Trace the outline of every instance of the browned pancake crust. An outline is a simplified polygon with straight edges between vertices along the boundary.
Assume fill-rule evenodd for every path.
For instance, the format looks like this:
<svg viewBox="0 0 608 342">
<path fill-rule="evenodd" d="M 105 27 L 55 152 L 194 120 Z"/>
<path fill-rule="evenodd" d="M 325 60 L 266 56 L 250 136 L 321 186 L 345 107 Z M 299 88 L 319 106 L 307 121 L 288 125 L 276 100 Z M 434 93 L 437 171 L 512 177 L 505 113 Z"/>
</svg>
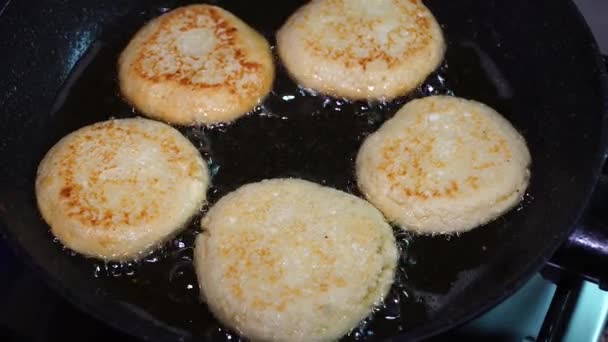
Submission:
<svg viewBox="0 0 608 342">
<path fill-rule="evenodd" d="M 181 124 L 211 123 L 230 121 L 252 109 L 270 90 L 274 76 L 274 69 L 269 46 L 263 37 L 230 13 L 218 7 L 207 5 L 193 5 L 176 9 L 150 22 L 136 34 L 119 58 L 119 76 L 122 94 L 139 109 L 150 116 Z"/>
</svg>

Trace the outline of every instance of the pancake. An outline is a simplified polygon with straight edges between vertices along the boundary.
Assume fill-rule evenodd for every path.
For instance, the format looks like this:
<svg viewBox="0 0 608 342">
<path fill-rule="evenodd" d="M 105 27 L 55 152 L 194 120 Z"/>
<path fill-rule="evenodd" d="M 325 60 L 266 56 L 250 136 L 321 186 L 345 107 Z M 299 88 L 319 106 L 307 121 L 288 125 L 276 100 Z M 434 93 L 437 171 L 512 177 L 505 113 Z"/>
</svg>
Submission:
<svg viewBox="0 0 608 342">
<path fill-rule="evenodd" d="M 418 86 L 443 60 L 445 45 L 441 29 L 430 11 L 418 0 L 313 0 L 292 15 L 277 34 L 277 46 L 279 55 L 291 75 L 303 86 L 325 94 L 357 100 L 362 99 L 390 99 L 404 94 Z"/>
<path fill-rule="evenodd" d="M 383 124 L 379 130 L 368 137 L 361 147 L 356 160 L 357 183 L 369 201 L 382 211 L 389 220 L 405 229 L 423 233 L 449 233 L 466 231 L 493 220 L 520 202 L 529 181 L 531 157 L 523 138 L 505 118 L 486 105 L 473 101 L 447 96 L 434 96 L 408 102 L 394 117 Z"/>
<path fill-rule="evenodd" d="M 140 111 L 148 116 L 169 122 L 183 125 L 208 124 L 231 121 L 250 111 L 270 92 L 274 76 L 274 67 L 269 45 L 261 35 L 232 14 L 218 7 L 207 5 L 191 5 L 173 10 L 151 21 L 137 32 L 120 56 L 118 64 L 120 87 L 123 96 Z"/>
<path fill-rule="evenodd" d="M 85 255 L 106 260 L 125 261 L 139 258 L 176 234 L 199 209 L 205 201 L 209 178 L 206 164 L 195 147 L 175 129 L 163 123 L 145 119 L 122 119 L 102 122 L 84 127 L 66 136 L 51 148 L 39 165 L 36 182 L 36 197 L 41 214 L 51 228 L 51 232 L 68 248 Z"/>
<path fill-rule="evenodd" d="M 196 239 L 194 255 L 195 265 L 202 296 L 212 311 L 222 322 L 253 340 L 278 341 L 325 341 L 336 340 L 357 325 L 387 293 L 393 281 L 398 254 L 392 230 L 380 212 L 364 200 L 337 190 L 306 181 L 294 179 L 274 179 L 246 185 L 227 195 L 211 208 L 202 221 L 203 232 Z"/>
</svg>

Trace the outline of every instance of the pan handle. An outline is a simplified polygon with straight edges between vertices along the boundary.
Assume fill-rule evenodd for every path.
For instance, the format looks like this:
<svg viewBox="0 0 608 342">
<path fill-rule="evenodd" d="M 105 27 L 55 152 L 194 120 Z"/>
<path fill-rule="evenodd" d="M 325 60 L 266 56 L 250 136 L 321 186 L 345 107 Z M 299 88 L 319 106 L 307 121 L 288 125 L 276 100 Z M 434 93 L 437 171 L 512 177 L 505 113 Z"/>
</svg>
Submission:
<svg viewBox="0 0 608 342">
<path fill-rule="evenodd" d="M 546 278 L 558 285 L 536 341 L 541 342 L 553 342 L 562 341 L 567 328 L 579 298 L 582 287 L 583 280 L 587 280 L 598 284 L 601 290 L 608 290 L 608 271 L 606 267 L 608 263 L 608 205 L 608 175 L 604 174 L 600 178 L 596 186 L 589 210 L 589 215 L 576 226 L 573 232 L 556 253 L 541 273 Z"/>
<path fill-rule="evenodd" d="M 576 226 L 573 232 L 549 262 L 549 267 L 555 270 L 547 272 L 554 274 L 548 278 L 560 283 L 558 278 L 569 277 L 579 277 L 597 283 L 602 290 L 608 290 L 608 256 L 608 216 L 608 175 L 602 175 L 596 187 L 589 210 L 590 214 Z M 562 275 L 556 277 L 557 273 Z"/>
</svg>

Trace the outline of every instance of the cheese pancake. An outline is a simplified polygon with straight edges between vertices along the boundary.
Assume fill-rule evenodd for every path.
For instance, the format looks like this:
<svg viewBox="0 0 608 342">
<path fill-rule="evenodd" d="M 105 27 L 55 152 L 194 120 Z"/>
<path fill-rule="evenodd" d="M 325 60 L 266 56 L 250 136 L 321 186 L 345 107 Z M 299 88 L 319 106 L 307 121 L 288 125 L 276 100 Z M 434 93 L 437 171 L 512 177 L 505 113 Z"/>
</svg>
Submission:
<svg viewBox="0 0 608 342">
<path fill-rule="evenodd" d="M 356 167 L 358 185 L 372 203 L 383 212 L 388 219 L 405 229 L 423 233 L 447 233 L 467 231 L 494 219 L 516 205 L 522 198 L 529 182 L 531 157 L 524 139 L 505 118 L 489 107 L 481 103 L 448 96 L 435 96 L 412 101 L 406 105 L 377 131 L 366 139 L 357 156 Z"/>
<path fill-rule="evenodd" d="M 118 71 L 121 91 L 124 97 L 140 111 L 148 116 L 172 123 L 185 125 L 206 124 L 231 121 L 251 111 L 270 91 L 274 76 L 274 67 L 269 45 L 262 36 L 232 14 L 218 7 L 207 5 L 191 5 L 173 10 L 151 21 L 137 32 L 119 58 Z"/>
<path fill-rule="evenodd" d="M 205 201 L 209 178 L 206 164 L 197 149 L 174 128 L 156 121 L 144 119 L 122 119 L 102 122 L 84 127 L 66 136 L 51 148 L 39 165 L 36 183 L 36 195 L 39 209 L 54 235 L 67 247 L 82 254 L 106 260 L 122 261 L 138 259 L 176 234 L 199 209 Z"/>
<path fill-rule="evenodd" d="M 445 43 L 441 29 L 430 11 L 418 0 L 313 0 L 292 15 L 277 34 L 278 53 L 290 74 L 303 86 L 325 94 L 352 99 L 391 99 L 409 92 L 421 84 L 430 73 L 438 67 L 444 57 Z"/>
<path fill-rule="evenodd" d="M 246 185 L 227 195 L 211 208 L 202 221 L 203 232 L 196 239 L 194 258 L 202 296 L 216 316 L 224 323 L 252 340 L 277 341 L 326 341 L 337 340 L 365 318 L 387 293 L 393 281 L 398 254 L 391 228 L 379 211 L 362 199 L 340 191 L 299 179 L 274 179 Z"/>
</svg>

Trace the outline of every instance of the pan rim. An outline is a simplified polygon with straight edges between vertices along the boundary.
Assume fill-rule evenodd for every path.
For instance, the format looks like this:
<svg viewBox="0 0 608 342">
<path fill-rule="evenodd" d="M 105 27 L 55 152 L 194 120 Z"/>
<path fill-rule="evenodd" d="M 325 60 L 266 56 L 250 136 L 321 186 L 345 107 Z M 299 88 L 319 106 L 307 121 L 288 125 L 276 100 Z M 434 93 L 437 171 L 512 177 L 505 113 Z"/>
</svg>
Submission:
<svg viewBox="0 0 608 342">
<path fill-rule="evenodd" d="M 475 312 L 468 310 L 459 310 L 454 319 L 447 319 L 434 321 L 400 335 L 395 335 L 393 339 L 423 339 L 446 331 L 464 323 L 484 313 L 505 299 L 518 289 L 549 260 L 548 255 L 552 255 L 574 228 L 575 224 L 583 215 L 589 203 L 595 184 L 600 176 L 608 145 L 608 77 L 598 46 L 580 12 L 571 0 L 569 5 L 578 13 L 579 25 L 583 25 L 592 41 L 592 49 L 596 54 L 596 67 L 599 71 L 602 87 L 602 114 L 601 141 L 599 146 L 602 152 L 597 156 L 591 177 L 587 181 L 584 191 L 587 195 L 578 203 L 576 212 L 573 211 L 572 222 L 564 222 L 563 227 L 559 227 L 560 238 L 550 242 L 543 246 L 540 257 L 530 262 L 528 267 L 517 272 L 504 287 L 505 291 L 494 296 L 488 296 Z M 188 336 L 169 334 L 165 327 L 155 326 L 148 320 L 146 325 L 139 325 L 122 323 L 119 318 L 108 319 L 110 315 L 97 309 L 101 306 L 108 306 L 107 298 L 98 298 L 82 294 L 76 295 L 39 265 L 4 225 L 4 220 L 0 220 L 0 234 L 7 240 L 11 249 L 17 253 L 28 267 L 36 269 L 45 279 L 50 286 L 76 307 L 97 319 L 116 329 L 136 337 L 147 339 L 156 338 L 170 340 L 182 340 Z M 128 312 L 120 304 L 112 302 L 124 313 Z M 10 1 L 4 9 L 10 5 Z"/>
</svg>

